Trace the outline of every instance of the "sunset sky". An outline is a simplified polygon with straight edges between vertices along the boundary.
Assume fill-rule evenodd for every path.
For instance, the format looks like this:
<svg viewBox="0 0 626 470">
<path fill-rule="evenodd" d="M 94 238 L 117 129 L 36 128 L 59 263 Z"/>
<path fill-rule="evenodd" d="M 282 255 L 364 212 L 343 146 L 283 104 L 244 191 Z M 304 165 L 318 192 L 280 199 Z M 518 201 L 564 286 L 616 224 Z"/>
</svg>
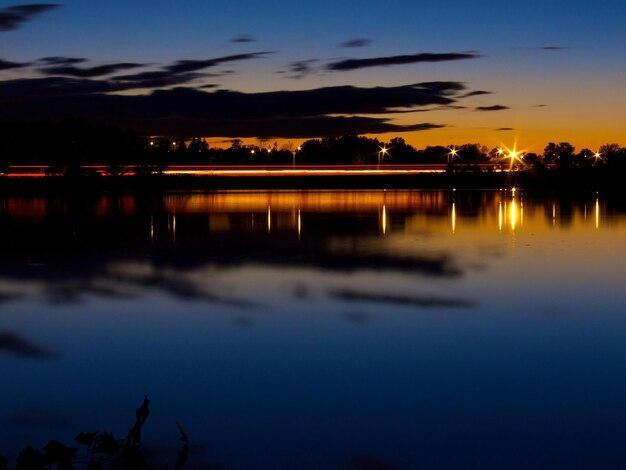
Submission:
<svg viewBox="0 0 626 470">
<path fill-rule="evenodd" d="M 383 140 L 400 135 L 417 147 L 477 142 L 490 146 L 503 145 L 541 152 L 548 141 L 571 141 L 578 149 L 613 142 L 626 145 L 626 2 L 622 0 L 528 0 L 523 2 L 426 0 L 422 1 L 320 1 L 312 2 L 237 0 L 219 2 L 196 0 L 106 1 L 67 0 L 57 5 L 0 2 L 0 119 L 28 119 L 81 116 L 155 134 L 207 136 L 209 143 L 236 137 L 299 141 L 315 136 L 350 133 L 376 135 Z"/>
</svg>

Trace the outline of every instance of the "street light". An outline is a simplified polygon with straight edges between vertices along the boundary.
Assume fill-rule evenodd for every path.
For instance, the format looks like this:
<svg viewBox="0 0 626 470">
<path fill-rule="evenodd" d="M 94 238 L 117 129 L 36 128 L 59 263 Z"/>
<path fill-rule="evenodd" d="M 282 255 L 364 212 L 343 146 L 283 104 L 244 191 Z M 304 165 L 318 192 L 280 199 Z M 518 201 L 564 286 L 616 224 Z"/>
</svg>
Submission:
<svg viewBox="0 0 626 470">
<path fill-rule="evenodd" d="M 456 157 L 458 154 L 458 150 L 454 147 L 450 147 L 448 155 L 448 166 L 450 166 L 455 156 Z"/>
<path fill-rule="evenodd" d="M 381 162 L 381 158 L 388 154 L 388 148 L 384 145 L 380 147 L 379 146 L 380 150 L 378 153 L 378 166 L 380 166 Z"/>
<path fill-rule="evenodd" d="M 510 171 L 513 171 L 515 161 L 517 160 L 521 163 L 523 163 L 523 156 L 524 156 L 522 151 L 517 151 L 514 147 L 514 149 L 509 151 L 508 157 L 510 158 Z"/>
<path fill-rule="evenodd" d="M 597 164 L 598 162 L 598 161 L 602 159 L 602 154 L 599 152 L 595 152 L 593 156 L 595 159 L 594 163 Z"/>
</svg>

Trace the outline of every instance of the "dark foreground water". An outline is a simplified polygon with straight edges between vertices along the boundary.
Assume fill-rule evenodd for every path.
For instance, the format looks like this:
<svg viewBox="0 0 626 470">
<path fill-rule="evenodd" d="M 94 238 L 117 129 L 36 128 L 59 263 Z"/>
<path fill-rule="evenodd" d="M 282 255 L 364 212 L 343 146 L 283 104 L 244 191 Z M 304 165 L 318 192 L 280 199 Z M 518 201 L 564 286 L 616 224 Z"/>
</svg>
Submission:
<svg viewBox="0 0 626 470">
<path fill-rule="evenodd" d="M 194 448 L 188 468 L 206 464 L 235 469 L 433 469 L 626 468 L 626 214 L 624 207 L 594 196 L 576 200 L 507 192 L 310 192 L 257 192 L 179 193 L 145 197 L 126 195 L 92 199 L 12 198 L 0 200 L 0 453 L 12 459 L 25 444 L 41 447 L 51 438 L 70 444 L 79 431 L 110 431 L 122 435 L 134 421 L 134 410 L 148 394 L 153 408 L 142 434 L 150 454 L 173 463 L 179 444 L 176 420 L 184 426 Z"/>
</svg>

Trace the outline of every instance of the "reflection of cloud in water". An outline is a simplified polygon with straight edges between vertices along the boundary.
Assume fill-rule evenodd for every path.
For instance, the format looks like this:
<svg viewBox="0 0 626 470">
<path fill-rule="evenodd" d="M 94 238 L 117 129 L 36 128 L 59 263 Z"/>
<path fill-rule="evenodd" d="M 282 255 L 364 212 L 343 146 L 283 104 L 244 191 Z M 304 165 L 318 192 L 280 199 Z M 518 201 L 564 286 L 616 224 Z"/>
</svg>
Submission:
<svg viewBox="0 0 626 470">
<path fill-rule="evenodd" d="M 375 457 L 365 456 L 360 456 L 350 460 L 345 468 L 348 470 L 393 470 L 398 468 L 390 463 Z"/>
<path fill-rule="evenodd" d="M 309 290 L 307 286 L 301 283 L 298 283 L 295 287 L 293 293 L 293 295 L 295 299 L 304 300 L 309 298 L 310 294 Z"/>
<path fill-rule="evenodd" d="M 0 304 L 3 303 L 15 300 L 23 296 L 13 293 L 9 293 L 0 291 Z"/>
<path fill-rule="evenodd" d="M 51 430 L 68 428 L 68 421 L 62 416 L 58 415 L 48 408 L 42 407 L 28 407 L 15 410 L 6 417 L 6 424 L 12 428 L 33 429 L 47 429 Z"/>
<path fill-rule="evenodd" d="M 172 272 L 161 272 L 149 275 L 131 276 L 124 276 L 122 272 L 118 272 L 117 276 L 117 280 L 127 285 L 134 285 L 146 288 L 157 289 L 170 295 L 181 301 L 198 301 L 212 303 L 216 303 L 228 306 L 243 308 L 258 307 L 256 303 L 241 299 L 218 295 L 208 291 L 190 276 L 185 276 L 184 273 Z"/>
<path fill-rule="evenodd" d="M 346 319 L 355 324 L 363 325 L 371 322 L 372 318 L 368 314 L 361 312 L 348 312 L 343 315 Z"/>
<path fill-rule="evenodd" d="M 248 316 L 238 316 L 234 319 L 235 325 L 236 325 L 242 328 L 247 328 L 253 326 L 254 323 L 252 318 Z"/>
<path fill-rule="evenodd" d="M 16 333 L 8 331 L 0 332 L 0 353 L 6 353 L 21 357 L 39 359 L 50 359 L 59 356 L 55 353 L 45 348 L 30 342 Z"/>
<path fill-rule="evenodd" d="M 471 300 L 448 297 L 419 296 L 411 296 L 383 293 L 376 293 L 361 291 L 344 289 L 330 290 L 330 295 L 337 299 L 348 302 L 367 302 L 411 306 L 429 308 L 441 307 L 458 308 L 469 308 L 473 307 L 477 304 Z"/>
</svg>

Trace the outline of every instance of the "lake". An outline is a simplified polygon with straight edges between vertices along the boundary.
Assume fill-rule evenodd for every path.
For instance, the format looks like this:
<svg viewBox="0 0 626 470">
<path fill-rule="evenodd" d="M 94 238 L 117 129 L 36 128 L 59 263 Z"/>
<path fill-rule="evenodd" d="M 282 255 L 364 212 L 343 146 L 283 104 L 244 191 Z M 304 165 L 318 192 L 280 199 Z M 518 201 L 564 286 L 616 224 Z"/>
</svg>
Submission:
<svg viewBox="0 0 626 470">
<path fill-rule="evenodd" d="M 151 412 L 142 435 L 148 453 L 173 465 L 180 442 L 176 422 L 181 422 L 193 446 L 188 468 L 283 469 L 431 469 L 626 468 L 626 204 L 593 193 L 578 198 L 514 191 L 380 191 L 237 191 L 0 199 L 0 454 L 12 459 L 23 446 L 43 447 L 50 438 L 70 444 L 80 431 L 110 431 L 124 436 L 145 394 L 151 399 Z"/>
</svg>

